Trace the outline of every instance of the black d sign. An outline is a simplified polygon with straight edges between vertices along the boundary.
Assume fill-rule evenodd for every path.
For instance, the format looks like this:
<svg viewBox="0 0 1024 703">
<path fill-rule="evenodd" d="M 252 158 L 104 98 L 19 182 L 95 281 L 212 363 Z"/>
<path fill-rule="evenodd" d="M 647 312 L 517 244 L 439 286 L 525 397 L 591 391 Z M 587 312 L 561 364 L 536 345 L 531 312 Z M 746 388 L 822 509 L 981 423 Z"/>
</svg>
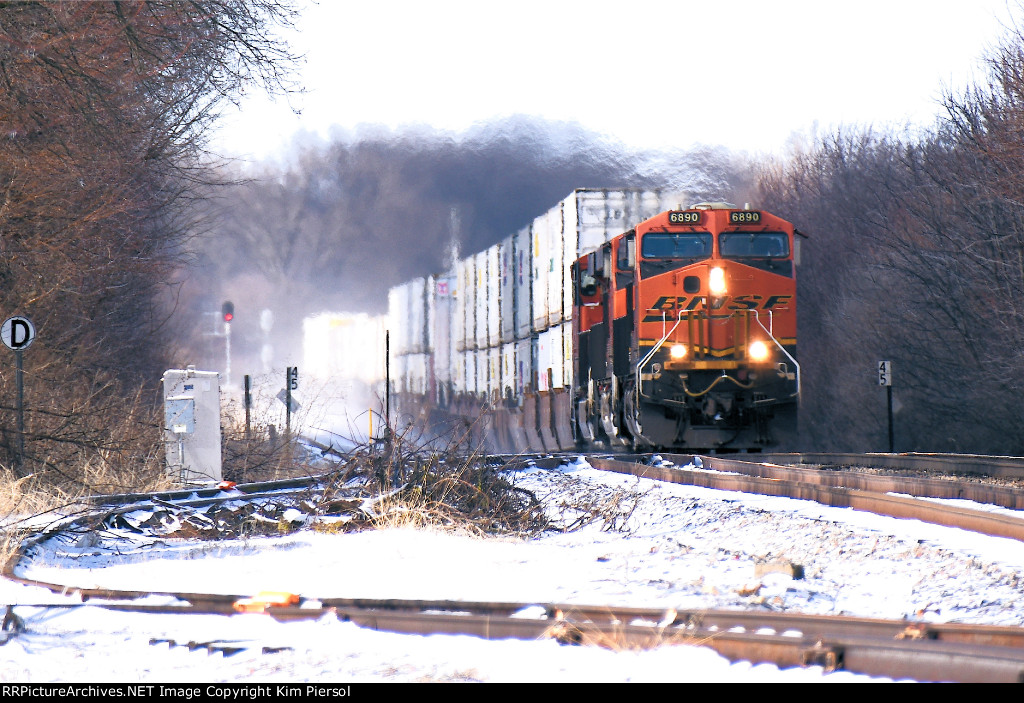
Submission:
<svg viewBox="0 0 1024 703">
<path fill-rule="evenodd" d="M 9 349 L 16 351 L 20 351 L 25 349 L 31 344 L 35 337 L 36 332 L 34 326 L 30 320 L 24 317 L 15 316 L 5 320 L 0 330 L 0 338 Z"/>
</svg>

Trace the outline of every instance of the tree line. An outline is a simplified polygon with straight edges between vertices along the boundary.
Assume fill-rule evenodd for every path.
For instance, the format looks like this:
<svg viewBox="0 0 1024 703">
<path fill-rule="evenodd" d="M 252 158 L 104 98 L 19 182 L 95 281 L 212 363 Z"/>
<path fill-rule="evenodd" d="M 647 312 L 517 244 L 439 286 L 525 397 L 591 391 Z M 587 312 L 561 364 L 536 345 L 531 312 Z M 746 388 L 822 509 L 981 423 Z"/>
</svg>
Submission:
<svg viewBox="0 0 1024 703">
<path fill-rule="evenodd" d="M 159 436 L 154 389 L 163 370 L 176 361 L 172 312 L 190 254 L 190 241 L 204 225 L 200 206 L 221 176 L 204 147 L 220 106 L 237 98 L 243 85 L 259 82 L 276 91 L 288 89 L 286 66 L 294 58 L 274 33 L 291 22 L 293 9 L 275 0 L 151 0 L 116 2 L 4 2 L 0 6 L 0 310 L 6 316 L 23 315 L 34 321 L 38 338 L 24 354 L 28 441 L 26 457 L 14 456 L 14 355 L 0 351 L 0 463 L 24 475 L 40 472 L 69 476 L 85 465 L 99 471 L 145 462 Z"/>
<path fill-rule="evenodd" d="M 820 140 L 813 148 L 761 169 L 759 187 L 763 202 L 810 234 L 799 282 L 799 351 L 805 374 L 801 434 L 805 448 L 887 451 L 886 400 L 875 371 L 878 360 L 892 360 L 896 450 L 1024 454 L 1024 266 L 1024 36 L 1010 34 L 986 61 L 989 79 L 960 95 L 948 95 L 934 128 L 923 135 L 891 135 L 868 129 L 836 132 Z"/>
</svg>

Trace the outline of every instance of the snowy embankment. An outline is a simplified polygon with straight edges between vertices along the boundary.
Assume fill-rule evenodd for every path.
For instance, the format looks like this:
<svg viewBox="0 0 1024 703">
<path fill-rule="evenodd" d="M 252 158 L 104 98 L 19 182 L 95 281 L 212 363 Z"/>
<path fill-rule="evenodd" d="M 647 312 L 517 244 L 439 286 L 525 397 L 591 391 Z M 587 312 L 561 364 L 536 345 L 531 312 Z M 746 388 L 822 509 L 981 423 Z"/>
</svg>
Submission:
<svg viewBox="0 0 1024 703">
<path fill-rule="evenodd" d="M 301 533 L 223 542 L 180 542 L 109 531 L 100 539 L 50 540 L 19 573 L 27 577 L 79 586 L 146 590 L 237 593 L 284 590 L 310 597 L 402 598 L 629 605 L 674 608 L 757 608 L 812 613 L 1017 625 L 1024 623 L 1024 586 L 1016 578 L 1024 562 L 1024 544 L 911 521 L 883 518 L 808 502 L 678 486 L 597 471 L 581 462 L 554 470 L 535 469 L 515 475 L 516 484 L 535 492 L 561 524 L 585 522 L 579 529 L 526 541 L 396 529 L 343 534 Z M 317 622 L 279 624 L 264 616 L 137 615 L 85 606 L 65 609 L 17 608 L 28 629 L 0 649 L 0 681 L 292 682 L 297 681 L 829 681 L 876 680 L 850 674 L 731 664 L 709 649 L 685 646 L 645 652 L 573 647 L 552 642 L 481 641 L 470 637 L 401 635 L 368 631 L 327 617 Z M 68 602 L 64 597 L 7 582 L 0 584 L 3 603 Z M 241 650 L 227 657 L 151 641 L 233 642 Z M 790 562 L 803 567 L 803 579 L 765 571 L 757 565 Z"/>
</svg>

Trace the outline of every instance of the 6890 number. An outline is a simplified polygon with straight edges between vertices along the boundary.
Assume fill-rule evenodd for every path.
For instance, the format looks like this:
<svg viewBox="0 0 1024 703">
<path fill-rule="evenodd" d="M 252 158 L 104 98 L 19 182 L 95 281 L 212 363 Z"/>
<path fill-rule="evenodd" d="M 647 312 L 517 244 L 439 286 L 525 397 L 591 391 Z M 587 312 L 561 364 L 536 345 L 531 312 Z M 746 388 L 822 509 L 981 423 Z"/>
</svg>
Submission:
<svg viewBox="0 0 1024 703">
<path fill-rule="evenodd" d="M 730 224 L 756 224 L 760 223 L 761 215 L 760 211 L 738 211 L 730 212 L 729 220 Z"/>
<path fill-rule="evenodd" d="M 702 213 L 695 211 L 674 211 L 669 213 L 669 220 L 670 224 L 697 225 L 701 223 Z"/>
</svg>

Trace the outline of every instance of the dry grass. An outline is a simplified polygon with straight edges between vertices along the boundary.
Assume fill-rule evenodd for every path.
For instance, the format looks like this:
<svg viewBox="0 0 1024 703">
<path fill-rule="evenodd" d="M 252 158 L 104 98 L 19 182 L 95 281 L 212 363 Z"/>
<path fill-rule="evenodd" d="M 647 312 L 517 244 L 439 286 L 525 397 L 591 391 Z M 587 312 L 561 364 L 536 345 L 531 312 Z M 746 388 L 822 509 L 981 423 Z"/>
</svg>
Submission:
<svg viewBox="0 0 1024 703">
<path fill-rule="evenodd" d="M 5 565 L 15 553 L 24 538 L 32 532 L 26 525 L 27 521 L 35 517 L 53 513 L 75 502 L 76 498 L 61 490 L 54 490 L 53 486 L 40 486 L 38 481 L 30 477 L 18 478 L 12 470 L 0 467 L 0 565 Z"/>
<path fill-rule="evenodd" d="M 37 487 L 31 477 L 17 478 L 13 471 L 5 468 L 0 470 L 0 516 L 27 515 L 44 513 L 67 503 L 68 496 L 59 491 L 55 492 L 41 490 Z"/>
</svg>

